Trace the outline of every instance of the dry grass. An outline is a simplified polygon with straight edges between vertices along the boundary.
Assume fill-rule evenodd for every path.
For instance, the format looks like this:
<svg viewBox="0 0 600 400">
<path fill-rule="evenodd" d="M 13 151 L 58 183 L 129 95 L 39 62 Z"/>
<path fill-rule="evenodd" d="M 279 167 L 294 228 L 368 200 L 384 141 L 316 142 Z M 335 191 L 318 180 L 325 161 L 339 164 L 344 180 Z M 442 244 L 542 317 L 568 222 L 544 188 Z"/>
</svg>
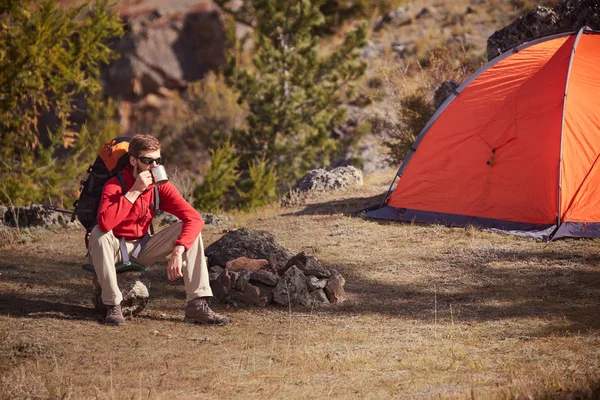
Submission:
<svg viewBox="0 0 600 400">
<path fill-rule="evenodd" d="M 90 297 L 90 279 L 79 267 L 84 261 L 82 233 L 76 230 L 50 233 L 42 240 L 0 250 L 0 399 L 42 398 L 101 399 L 278 398 L 441 398 L 445 399 L 598 398 L 600 327 L 598 312 L 600 293 L 598 241 L 568 240 L 548 244 L 475 230 L 370 221 L 352 216 L 353 211 L 376 200 L 386 190 L 392 175 L 370 176 L 364 188 L 328 195 L 302 206 L 280 209 L 274 206 L 252 214 L 234 216 L 237 226 L 267 230 L 292 251 L 313 253 L 324 265 L 336 267 L 346 278 L 349 300 L 340 306 L 317 309 L 254 308 L 234 309 L 215 308 L 231 317 L 232 324 L 219 328 L 192 326 L 182 323 L 184 296 L 181 283 L 171 284 L 165 279 L 164 264 L 155 266 L 149 273 L 152 300 L 147 311 L 120 328 L 104 327 L 92 309 Z M 220 237 L 223 232 L 208 226 L 203 234 L 207 245 Z"/>
</svg>

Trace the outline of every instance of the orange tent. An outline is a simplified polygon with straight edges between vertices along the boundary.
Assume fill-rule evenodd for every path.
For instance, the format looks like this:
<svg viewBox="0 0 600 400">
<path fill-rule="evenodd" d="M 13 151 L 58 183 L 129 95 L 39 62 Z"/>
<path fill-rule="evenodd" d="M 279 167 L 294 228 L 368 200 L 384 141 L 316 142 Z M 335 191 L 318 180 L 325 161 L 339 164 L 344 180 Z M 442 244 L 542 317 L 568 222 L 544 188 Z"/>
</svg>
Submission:
<svg viewBox="0 0 600 400">
<path fill-rule="evenodd" d="M 546 240 L 567 236 L 600 238 L 600 34 L 586 27 L 579 31 L 554 35 L 520 45 L 489 62 L 463 83 L 436 112 L 416 140 L 397 173 L 398 182 L 379 209 L 370 211 L 365 215 L 376 218 L 435 223 L 457 226 L 471 225 L 508 231 Z"/>
</svg>

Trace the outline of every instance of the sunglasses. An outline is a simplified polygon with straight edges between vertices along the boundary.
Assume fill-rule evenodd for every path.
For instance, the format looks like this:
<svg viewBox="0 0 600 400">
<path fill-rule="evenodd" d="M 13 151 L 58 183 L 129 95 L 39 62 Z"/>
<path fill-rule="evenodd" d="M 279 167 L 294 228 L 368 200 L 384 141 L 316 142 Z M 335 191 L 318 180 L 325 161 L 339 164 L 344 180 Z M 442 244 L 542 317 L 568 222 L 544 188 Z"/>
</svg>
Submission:
<svg viewBox="0 0 600 400">
<path fill-rule="evenodd" d="M 137 157 L 137 159 L 141 161 L 143 163 L 149 165 L 155 162 L 159 165 L 162 163 L 162 157 L 157 158 L 141 157 Z"/>
</svg>

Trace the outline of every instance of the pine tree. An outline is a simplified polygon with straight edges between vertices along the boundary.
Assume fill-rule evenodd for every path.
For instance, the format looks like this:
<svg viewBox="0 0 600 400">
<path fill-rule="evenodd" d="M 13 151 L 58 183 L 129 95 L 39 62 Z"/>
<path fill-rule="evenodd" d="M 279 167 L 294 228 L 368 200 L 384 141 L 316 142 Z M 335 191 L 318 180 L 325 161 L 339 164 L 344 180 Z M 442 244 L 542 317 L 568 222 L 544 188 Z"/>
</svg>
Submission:
<svg viewBox="0 0 600 400">
<path fill-rule="evenodd" d="M 239 90 L 241 102 L 245 102 L 249 107 L 248 128 L 232 132 L 232 141 L 240 152 L 242 169 L 247 170 L 251 162 L 266 160 L 274 167 L 282 184 L 289 184 L 312 168 L 327 166 L 330 158 L 337 150 L 337 143 L 330 135 L 332 127 L 345 119 L 345 110 L 340 104 L 353 96 L 353 82 L 364 74 L 367 65 L 359 59 L 357 49 L 364 46 L 366 41 L 366 24 L 359 24 L 347 34 L 343 43 L 338 49 L 324 56 L 315 29 L 323 25 L 325 19 L 319 8 L 323 1 L 307 0 L 249 0 L 256 27 L 254 56 L 250 67 L 236 66 L 236 57 L 231 58 L 227 72 L 229 83 Z"/>
<path fill-rule="evenodd" d="M 77 7 L 61 8 L 56 0 L 0 0 L 0 157 L 2 161 L 0 165 L 0 203 L 23 203 L 45 199 L 51 196 L 62 196 L 56 191 L 60 182 L 68 179 L 76 182 L 77 160 L 68 161 L 58 155 L 84 152 L 85 144 L 69 124 L 69 119 L 76 110 L 73 105 L 76 95 L 90 101 L 101 89 L 99 66 L 113 57 L 114 53 L 107 45 L 108 40 L 122 34 L 122 27 L 118 16 L 110 11 L 108 1 L 100 0 L 91 8 L 87 3 Z M 55 129 L 50 130 L 38 122 L 43 113 L 56 118 Z M 95 133 L 84 133 L 82 137 L 92 140 Z M 65 152 L 65 147 L 73 150 Z M 95 153 L 97 149 L 87 150 Z"/>
</svg>

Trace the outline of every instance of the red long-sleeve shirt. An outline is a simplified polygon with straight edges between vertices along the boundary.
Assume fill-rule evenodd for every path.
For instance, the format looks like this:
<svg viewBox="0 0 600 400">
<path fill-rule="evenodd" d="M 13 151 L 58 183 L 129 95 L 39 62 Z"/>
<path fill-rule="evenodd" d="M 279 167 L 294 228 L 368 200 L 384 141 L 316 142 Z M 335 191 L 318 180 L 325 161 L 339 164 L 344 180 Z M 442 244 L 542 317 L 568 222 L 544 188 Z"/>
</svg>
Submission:
<svg viewBox="0 0 600 400">
<path fill-rule="evenodd" d="M 98 222 L 100 229 L 104 232 L 113 231 L 114 236 L 123 237 L 127 240 L 136 240 L 144 236 L 148 231 L 155 213 L 154 200 L 154 189 L 152 185 L 145 191 L 132 203 L 123 196 L 133 186 L 132 166 L 129 166 L 122 171 L 126 189 L 124 193 L 120 183 L 117 177 L 111 178 L 104 186 L 98 213 Z M 184 246 L 187 250 L 196 239 L 204 226 L 204 222 L 199 213 L 187 202 L 170 182 L 159 185 L 159 208 L 178 217 L 183 223 L 182 232 L 175 244 Z"/>
</svg>

